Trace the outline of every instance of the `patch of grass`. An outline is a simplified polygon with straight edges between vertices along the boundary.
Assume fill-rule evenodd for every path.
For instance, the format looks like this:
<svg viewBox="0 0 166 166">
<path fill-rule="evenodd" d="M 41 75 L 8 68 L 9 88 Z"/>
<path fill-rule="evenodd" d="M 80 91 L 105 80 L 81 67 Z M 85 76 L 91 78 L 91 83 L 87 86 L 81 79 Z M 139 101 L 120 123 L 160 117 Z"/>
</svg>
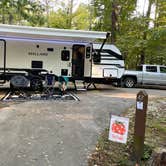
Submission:
<svg viewBox="0 0 166 166">
<path fill-rule="evenodd" d="M 163 132 L 163 134 L 166 134 L 166 119 L 161 118 L 159 121 L 154 121 L 153 123 L 153 127 L 158 128 L 156 129 L 160 132 Z"/>
<path fill-rule="evenodd" d="M 153 151 L 151 146 L 150 146 L 146 144 L 144 146 L 144 150 L 143 155 L 141 159 L 144 161 L 148 161 L 146 160 L 150 159 L 152 152 Z"/>
</svg>

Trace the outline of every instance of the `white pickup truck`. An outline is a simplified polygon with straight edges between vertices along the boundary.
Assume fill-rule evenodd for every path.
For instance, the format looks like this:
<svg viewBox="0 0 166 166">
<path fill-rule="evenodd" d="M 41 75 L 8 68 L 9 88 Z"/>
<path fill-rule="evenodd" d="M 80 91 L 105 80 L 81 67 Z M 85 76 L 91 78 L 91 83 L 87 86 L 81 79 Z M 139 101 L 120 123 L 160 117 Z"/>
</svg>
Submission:
<svg viewBox="0 0 166 166">
<path fill-rule="evenodd" d="M 161 85 L 166 86 L 166 66 L 158 65 L 146 65 L 148 64 L 144 65 L 138 66 L 137 70 L 135 71 L 126 70 L 122 78 L 122 83 L 124 87 L 131 88 L 135 86 L 136 85 Z"/>
</svg>

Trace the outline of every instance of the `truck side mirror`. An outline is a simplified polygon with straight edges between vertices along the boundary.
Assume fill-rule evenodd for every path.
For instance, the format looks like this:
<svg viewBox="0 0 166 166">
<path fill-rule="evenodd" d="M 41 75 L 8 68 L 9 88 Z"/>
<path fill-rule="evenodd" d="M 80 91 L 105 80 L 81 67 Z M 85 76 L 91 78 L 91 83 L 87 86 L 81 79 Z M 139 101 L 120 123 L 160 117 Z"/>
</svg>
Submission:
<svg viewBox="0 0 166 166">
<path fill-rule="evenodd" d="M 101 57 L 100 53 L 96 52 L 93 52 L 92 57 L 93 55 L 93 62 L 96 63 L 100 63 L 101 59 Z"/>
</svg>

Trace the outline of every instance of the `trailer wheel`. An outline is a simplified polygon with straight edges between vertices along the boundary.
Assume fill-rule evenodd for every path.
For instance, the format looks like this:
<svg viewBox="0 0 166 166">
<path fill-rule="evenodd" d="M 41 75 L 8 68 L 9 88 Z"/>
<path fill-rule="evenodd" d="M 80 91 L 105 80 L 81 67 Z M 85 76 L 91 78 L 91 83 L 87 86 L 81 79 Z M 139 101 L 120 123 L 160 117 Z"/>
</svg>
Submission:
<svg viewBox="0 0 166 166">
<path fill-rule="evenodd" d="M 124 80 L 124 86 L 127 88 L 133 88 L 135 86 L 136 82 L 134 78 L 130 77 L 126 77 Z"/>
<path fill-rule="evenodd" d="M 38 79 L 32 79 L 30 82 L 30 88 L 34 91 L 38 90 L 42 90 L 43 86 L 42 84 L 42 80 Z"/>
</svg>

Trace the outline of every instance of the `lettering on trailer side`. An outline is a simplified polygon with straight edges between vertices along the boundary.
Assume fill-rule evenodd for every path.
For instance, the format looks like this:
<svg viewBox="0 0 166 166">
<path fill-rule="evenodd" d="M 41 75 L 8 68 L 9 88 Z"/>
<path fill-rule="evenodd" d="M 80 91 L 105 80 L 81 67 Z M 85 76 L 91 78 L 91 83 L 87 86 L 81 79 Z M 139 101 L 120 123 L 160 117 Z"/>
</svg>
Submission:
<svg viewBox="0 0 166 166">
<path fill-rule="evenodd" d="M 48 56 L 48 53 L 42 52 L 41 53 L 37 52 L 28 52 L 28 55 L 33 56 Z"/>
</svg>

